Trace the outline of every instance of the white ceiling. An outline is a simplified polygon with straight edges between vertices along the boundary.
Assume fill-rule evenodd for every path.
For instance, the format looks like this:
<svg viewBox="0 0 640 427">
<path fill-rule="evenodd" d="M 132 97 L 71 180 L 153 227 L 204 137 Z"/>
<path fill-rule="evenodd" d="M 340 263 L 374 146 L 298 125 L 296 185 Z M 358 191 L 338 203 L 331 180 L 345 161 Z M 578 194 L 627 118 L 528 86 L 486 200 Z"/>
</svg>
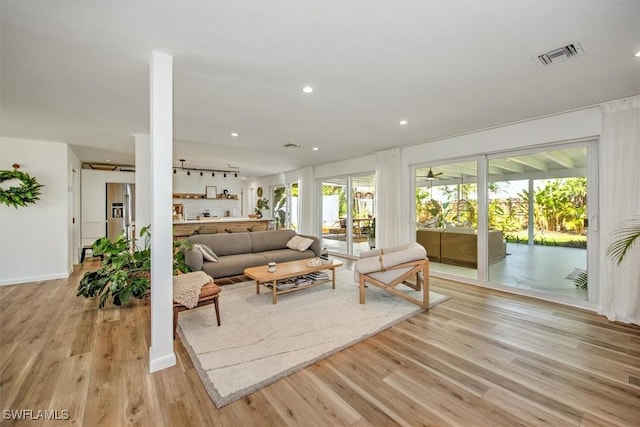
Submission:
<svg viewBox="0 0 640 427">
<path fill-rule="evenodd" d="M 130 1 L 35 1 L 1 0 L 1 135 L 68 142 L 83 161 L 133 164 L 133 133 L 149 133 L 149 57 L 154 49 L 174 56 L 174 166 L 183 157 L 189 167 L 225 168 L 238 165 L 242 176 L 260 176 L 365 155 L 386 148 L 420 143 L 447 136 L 587 106 L 640 93 L 640 59 L 632 57 L 640 48 L 640 1 L 487 1 L 363 2 L 182 1 L 178 2 Z M 544 68 L 535 63 L 533 56 L 573 41 L 580 41 L 586 55 Z M 306 96 L 301 90 L 306 84 L 315 87 L 315 93 Z M 284 143 L 302 144 L 302 149 L 284 149 Z M 408 126 L 399 126 L 399 120 L 408 119 Z"/>
</svg>

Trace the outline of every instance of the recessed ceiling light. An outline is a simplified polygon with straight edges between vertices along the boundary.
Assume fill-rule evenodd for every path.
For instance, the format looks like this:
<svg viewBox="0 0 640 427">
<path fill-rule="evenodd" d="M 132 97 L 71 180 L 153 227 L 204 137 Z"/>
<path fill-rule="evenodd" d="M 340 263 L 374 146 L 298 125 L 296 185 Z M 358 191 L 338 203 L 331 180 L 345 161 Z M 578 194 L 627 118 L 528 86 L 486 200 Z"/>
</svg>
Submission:
<svg viewBox="0 0 640 427">
<path fill-rule="evenodd" d="M 640 51 L 636 52 L 634 56 L 636 57 L 640 57 Z"/>
<path fill-rule="evenodd" d="M 313 151 L 318 151 L 319 149 L 319 147 L 313 147 Z"/>
<path fill-rule="evenodd" d="M 313 88 L 309 86 L 305 86 L 302 90 L 304 93 L 309 94 L 313 92 L 314 90 Z"/>
<path fill-rule="evenodd" d="M 231 135 L 233 137 L 238 137 L 239 135 L 238 133 L 234 132 L 232 132 Z"/>
<path fill-rule="evenodd" d="M 409 122 L 406 120 L 402 120 L 398 123 L 400 123 L 400 125 L 405 125 Z"/>
<path fill-rule="evenodd" d="M 111 160 L 109 159 L 104 160 L 107 162 L 111 162 Z"/>
</svg>

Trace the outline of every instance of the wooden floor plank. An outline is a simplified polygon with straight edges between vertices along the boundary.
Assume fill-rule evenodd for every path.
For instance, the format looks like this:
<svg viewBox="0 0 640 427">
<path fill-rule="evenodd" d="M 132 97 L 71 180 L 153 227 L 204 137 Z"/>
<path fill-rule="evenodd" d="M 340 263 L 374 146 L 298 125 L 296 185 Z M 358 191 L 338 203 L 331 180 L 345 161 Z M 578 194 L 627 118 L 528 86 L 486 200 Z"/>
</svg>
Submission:
<svg viewBox="0 0 640 427">
<path fill-rule="evenodd" d="M 423 425 L 496 426 L 503 425 L 550 426 L 637 426 L 640 419 L 640 327 L 613 322 L 587 311 L 432 277 L 430 289 L 453 298 L 381 333 L 222 408 L 215 408 L 180 340 L 175 341 L 177 366 L 151 374 L 147 371 L 150 330 L 148 301 L 136 301 L 129 306 L 97 309 L 97 302 L 74 296 L 82 273 L 98 266 L 92 260 L 81 270 L 76 270 L 69 279 L 0 287 L 0 405 L 2 409 L 69 410 L 70 420 L 62 422 L 0 420 L 1 425 L 156 426 L 282 426 L 287 425 L 414 426 Z M 222 286 L 230 284 L 247 280 L 242 276 L 215 280 Z M 352 268 L 352 261 L 345 261 L 345 268 Z"/>
</svg>

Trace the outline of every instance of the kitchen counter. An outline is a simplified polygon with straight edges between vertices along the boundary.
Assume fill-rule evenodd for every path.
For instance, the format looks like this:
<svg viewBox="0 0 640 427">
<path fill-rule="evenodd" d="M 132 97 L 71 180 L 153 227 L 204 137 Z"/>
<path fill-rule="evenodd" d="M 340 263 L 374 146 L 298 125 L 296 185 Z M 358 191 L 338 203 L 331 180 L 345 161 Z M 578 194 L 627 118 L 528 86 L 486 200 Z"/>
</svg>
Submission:
<svg viewBox="0 0 640 427">
<path fill-rule="evenodd" d="M 173 231 L 174 239 L 178 240 L 196 234 L 210 234 L 232 232 L 257 231 L 262 231 L 272 229 L 273 218 L 265 218 L 221 217 L 211 217 L 207 218 L 182 220 L 177 220 L 173 221 Z"/>
<path fill-rule="evenodd" d="M 261 218 L 233 217 L 211 217 L 207 218 L 203 217 L 200 219 L 174 220 L 172 224 L 191 224 L 214 223 L 222 223 L 245 222 L 252 222 L 273 221 L 273 218 Z"/>
</svg>

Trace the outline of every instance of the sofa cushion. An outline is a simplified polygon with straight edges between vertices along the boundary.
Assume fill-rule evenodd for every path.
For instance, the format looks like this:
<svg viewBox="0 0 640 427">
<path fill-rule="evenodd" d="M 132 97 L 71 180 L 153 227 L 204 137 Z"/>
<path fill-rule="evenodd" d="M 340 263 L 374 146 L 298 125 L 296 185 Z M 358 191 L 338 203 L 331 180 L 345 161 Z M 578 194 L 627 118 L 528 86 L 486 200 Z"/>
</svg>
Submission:
<svg viewBox="0 0 640 427">
<path fill-rule="evenodd" d="M 255 253 L 266 251 L 287 248 L 287 243 L 292 237 L 296 235 L 296 232 L 292 230 L 276 230 L 278 231 L 270 230 L 272 231 L 252 232 L 248 234 L 250 236 L 252 247 L 252 252 Z"/>
<path fill-rule="evenodd" d="M 244 273 L 244 269 L 262 265 L 266 265 L 267 261 L 265 257 L 261 254 L 244 253 L 246 254 L 238 254 L 234 255 L 220 256 L 218 263 L 212 262 L 204 262 L 202 269 L 204 272 L 215 278 L 225 277 L 229 276 L 240 275 Z"/>
<path fill-rule="evenodd" d="M 198 249 L 194 247 L 194 248 L 190 249 L 186 249 L 184 252 L 185 260 L 185 264 L 193 271 L 198 271 L 202 270 L 204 260 L 202 252 Z"/>
<path fill-rule="evenodd" d="M 304 251 L 300 251 L 288 249 L 278 249 L 276 250 L 266 251 L 258 253 L 263 256 L 264 256 L 267 262 L 284 262 L 313 258 L 317 255 L 310 249 Z"/>
<path fill-rule="evenodd" d="M 218 257 L 229 255 L 252 253 L 251 240 L 248 233 L 235 233 L 231 234 L 225 233 L 219 234 L 196 235 L 188 237 L 187 240 L 193 243 L 197 243 L 206 245 L 214 251 Z"/>
</svg>

